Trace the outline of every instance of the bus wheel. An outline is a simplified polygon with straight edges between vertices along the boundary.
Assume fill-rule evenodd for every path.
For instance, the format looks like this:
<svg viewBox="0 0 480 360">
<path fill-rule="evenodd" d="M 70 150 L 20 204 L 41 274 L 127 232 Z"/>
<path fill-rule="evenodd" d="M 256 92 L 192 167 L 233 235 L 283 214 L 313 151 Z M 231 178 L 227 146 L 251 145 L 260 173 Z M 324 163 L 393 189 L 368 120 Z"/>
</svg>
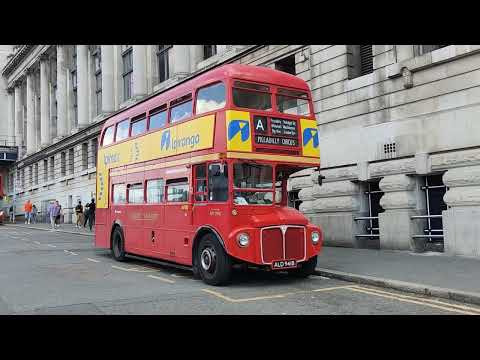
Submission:
<svg viewBox="0 0 480 360">
<path fill-rule="evenodd" d="M 317 256 L 315 256 L 310 259 L 309 260 L 302 263 L 302 267 L 300 268 L 294 269 L 289 271 L 289 274 L 293 275 L 293 276 L 301 278 L 305 278 L 314 273 L 317 263 Z"/>
<path fill-rule="evenodd" d="M 112 254 L 114 259 L 118 261 L 125 261 L 124 240 L 123 234 L 119 227 L 115 227 L 114 231 L 112 235 Z"/>
<path fill-rule="evenodd" d="M 200 275 L 204 282 L 210 285 L 221 285 L 227 283 L 231 275 L 232 263 L 231 259 L 220 244 L 212 234 L 207 234 L 201 238 L 200 242 L 197 249 L 197 264 Z"/>
</svg>

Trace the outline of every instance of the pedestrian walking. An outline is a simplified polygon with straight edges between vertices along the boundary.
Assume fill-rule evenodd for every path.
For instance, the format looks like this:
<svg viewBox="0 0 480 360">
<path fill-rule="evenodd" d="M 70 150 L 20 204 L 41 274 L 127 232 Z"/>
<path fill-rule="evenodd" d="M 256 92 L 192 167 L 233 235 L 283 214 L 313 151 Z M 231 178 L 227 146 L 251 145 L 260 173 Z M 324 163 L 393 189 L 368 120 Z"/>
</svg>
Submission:
<svg viewBox="0 0 480 360">
<path fill-rule="evenodd" d="M 47 210 L 47 214 L 50 220 L 51 226 L 51 230 L 52 232 L 55 228 L 55 220 L 58 213 L 58 207 L 57 207 L 55 202 L 53 201 L 51 201 L 49 205 Z"/>
<path fill-rule="evenodd" d="M 87 223 L 89 219 L 90 213 L 90 203 L 87 203 L 85 206 L 84 218 L 83 223 L 83 227 L 85 228 Z"/>
<path fill-rule="evenodd" d="M 94 225 L 95 221 L 95 209 L 96 211 L 95 199 L 92 198 L 89 209 L 89 228 L 91 232 L 92 230 L 92 226 Z"/>
<path fill-rule="evenodd" d="M 60 222 L 62 213 L 62 209 L 61 204 L 60 206 L 58 199 L 56 202 L 56 206 L 58 209 L 58 211 L 55 218 L 55 227 L 59 228 L 60 226 Z"/>
<path fill-rule="evenodd" d="M 75 208 L 75 212 L 77 217 L 76 222 L 76 228 L 78 228 L 84 223 L 84 219 L 83 206 L 81 203 L 81 201 L 79 201 L 77 206 Z"/>
<path fill-rule="evenodd" d="M 31 219 L 33 224 L 36 224 L 37 218 L 38 210 L 35 204 L 33 204 L 32 208 Z"/>
<path fill-rule="evenodd" d="M 25 224 L 30 224 L 31 222 L 32 202 L 31 204 L 30 200 L 27 200 L 24 205 L 25 220 Z"/>
<path fill-rule="evenodd" d="M 9 210 L 10 220 L 13 224 L 14 222 L 14 209 L 13 205 L 11 205 Z"/>
</svg>

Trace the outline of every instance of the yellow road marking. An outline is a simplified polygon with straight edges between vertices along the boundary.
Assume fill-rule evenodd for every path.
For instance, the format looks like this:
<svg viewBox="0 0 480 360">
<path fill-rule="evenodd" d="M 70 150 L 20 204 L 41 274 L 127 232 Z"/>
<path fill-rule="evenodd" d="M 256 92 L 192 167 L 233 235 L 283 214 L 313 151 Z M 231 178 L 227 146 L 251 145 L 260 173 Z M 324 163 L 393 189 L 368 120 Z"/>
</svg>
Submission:
<svg viewBox="0 0 480 360">
<path fill-rule="evenodd" d="M 416 304 L 439 309 L 452 312 L 455 312 L 468 315 L 478 315 L 474 312 L 470 312 L 464 311 L 458 309 L 445 307 L 446 306 L 441 306 L 430 303 L 423 301 L 418 301 L 400 297 L 401 296 L 383 294 L 373 291 L 369 291 L 365 288 L 352 286 L 347 290 L 359 292 L 367 294 L 396 300 L 404 302 Z"/>
<path fill-rule="evenodd" d="M 147 277 L 155 279 L 169 283 L 171 283 L 172 284 L 176 282 L 165 278 L 153 275 L 147 275 Z"/>
<path fill-rule="evenodd" d="M 93 262 L 98 263 L 101 261 L 97 260 L 91 258 L 87 258 L 87 260 Z"/>
<path fill-rule="evenodd" d="M 393 295 L 401 298 L 408 299 L 419 300 L 417 301 L 427 302 L 435 304 L 444 305 L 450 307 L 457 308 L 463 310 L 476 312 L 476 313 L 480 314 L 480 308 L 473 307 L 464 305 L 448 303 L 448 302 L 433 299 L 417 297 L 417 296 L 397 294 L 376 289 L 362 287 L 356 286 L 356 288 L 360 288 L 381 294 Z"/>
<path fill-rule="evenodd" d="M 281 294 L 269 295 L 247 298 L 234 299 L 215 291 L 208 289 L 202 289 L 202 291 L 209 293 L 220 298 L 229 302 L 235 302 L 233 303 L 263 300 L 279 298 L 283 298 L 290 295 L 303 294 L 311 292 L 330 291 L 340 289 L 353 287 L 351 286 L 336 286 L 338 287 L 321 288 L 321 289 L 302 291 L 282 293 Z"/>
</svg>

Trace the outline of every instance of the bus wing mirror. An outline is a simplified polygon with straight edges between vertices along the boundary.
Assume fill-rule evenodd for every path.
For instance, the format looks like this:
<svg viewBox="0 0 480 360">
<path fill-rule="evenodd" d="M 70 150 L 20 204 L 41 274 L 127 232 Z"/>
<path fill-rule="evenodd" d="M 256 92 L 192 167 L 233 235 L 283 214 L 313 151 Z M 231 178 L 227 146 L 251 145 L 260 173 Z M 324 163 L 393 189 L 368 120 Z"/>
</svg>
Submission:
<svg viewBox="0 0 480 360">
<path fill-rule="evenodd" d="M 321 186 L 322 186 L 323 182 L 323 178 L 324 180 L 325 178 L 326 177 L 320 174 L 318 176 L 318 185 Z"/>
</svg>

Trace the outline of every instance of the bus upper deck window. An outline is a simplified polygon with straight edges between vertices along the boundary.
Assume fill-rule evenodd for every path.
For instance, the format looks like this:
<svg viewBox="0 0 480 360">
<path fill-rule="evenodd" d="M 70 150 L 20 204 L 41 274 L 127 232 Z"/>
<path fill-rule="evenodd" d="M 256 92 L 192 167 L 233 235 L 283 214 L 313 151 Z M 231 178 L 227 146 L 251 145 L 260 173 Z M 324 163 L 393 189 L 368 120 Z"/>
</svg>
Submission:
<svg viewBox="0 0 480 360">
<path fill-rule="evenodd" d="M 172 102 L 172 106 L 170 110 L 170 122 L 173 123 L 180 121 L 189 117 L 192 115 L 192 101 L 191 96 L 190 94 L 185 97 L 181 99 L 179 99 L 176 101 Z M 187 101 L 181 102 L 185 98 L 185 99 L 189 98 L 189 100 Z M 178 105 L 173 105 L 173 103 L 177 103 L 177 101 L 179 102 Z"/>
<path fill-rule="evenodd" d="M 115 141 L 117 142 L 125 139 L 128 138 L 129 130 L 129 120 L 124 120 L 117 124 L 117 128 Z"/>
<path fill-rule="evenodd" d="M 269 86 L 235 81 L 233 91 L 233 101 L 234 105 L 238 107 L 245 108 L 263 110 L 267 111 L 272 110 L 272 105 L 270 89 Z"/>
<path fill-rule="evenodd" d="M 131 137 L 139 135 L 145 132 L 146 128 L 146 119 L 143 115 L 143 117 L 132 120 L 131 129 Z"/>
<path fill-rule="evenodd" d="M 198 90 L 196 102 L 196 114 L 200 114 L 219 109 L 223 108 L 225 106 L 226 102 L 225 85 L 222 83 L 218 83 L 211 85 L 207 86 Z"/>
<path fill-rule="evenodd" d="M 150 113 L 149 130 L 162 128 L 166 125 L 167 121 L 167 115 L 166 106 L 158 110 L 154 110 Z"/>
<path fill-rule="evenodd" d="M 283 113 L 295 115 L 310 115 L 310 111 L 308 97 L 307 93 L 301 91 L 297 91 L 285 89 L 280 88 L 276 97 L 278 111 Z"/>
<path fill-rule="evenodd" d="M 102 143 L 102 146 L 106 146 L 112 143 L 113 143 L 114 135 L 114 126 L 110 126 L 105 130 Z"/>
</svg>

